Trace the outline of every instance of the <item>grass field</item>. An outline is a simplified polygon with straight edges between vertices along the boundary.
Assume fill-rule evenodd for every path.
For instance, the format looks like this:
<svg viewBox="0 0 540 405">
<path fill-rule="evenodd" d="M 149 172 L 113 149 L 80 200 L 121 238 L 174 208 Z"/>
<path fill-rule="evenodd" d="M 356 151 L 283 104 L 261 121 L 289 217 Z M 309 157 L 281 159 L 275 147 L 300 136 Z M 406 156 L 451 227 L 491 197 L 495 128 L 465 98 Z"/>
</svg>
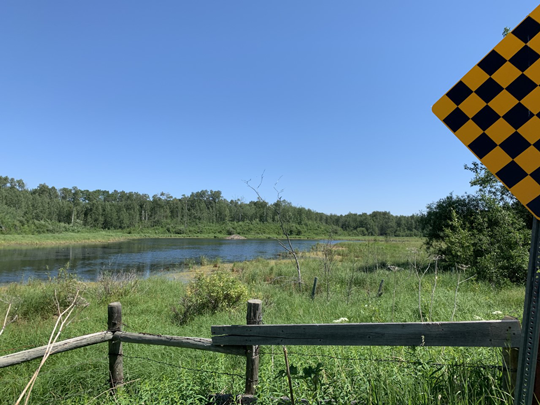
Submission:
<svg viewBox="0 0 540 405">
<path fill-rule="evenodd" d="M 260 298 L 263 302 L 263 319 L 266 324 L 293 323 L 330 323 L 343 317 L 350 322 L 401 322 L 500 319 L 506 315 L 522 318 L 524 287 L 510 285 L 499 289 L 458 272 L 440 272 L 434 260 L 423 250 L 419 239 L 341 243 L 331 250 L 319 245 L 320 250 L 304 254 L 301 259 L 304 287 L 298 288 L 295 265 L 289 260 L 272 261 L 262 260 L 230 264 L 210 263 L 204 270 L 208 273 L 223 271 L 232 276 L 248 291 L 244 298 Z M 294 398 L 304 398 L 315 404 L 317 400 L 331 400 L 338 404 L 443 404 L 511 404 L 510 395 L 502 388 L 501 349 L 475 348 L 383 347 L 294 347 L 288 348 L 289 360 L 298 373 L 293 380 Z M 182 325 L 172 309 L 179 310 L 189 285 L 170 274 L 164 274 L 140 281 L 128 273 L 120 276 L 107 275 L 97 283 L 82 283 L 67 272 L 62 272 L 59 277 L 47 283 L 35 281 L 25 285 L 13 284 L 0 289 L 0 313 L 3 319 L 10 301 L 13 305 L 9 318 L 17 315 L 17 320 L 7 326 L 0 338 L 0 355 L 46 344 L 56 320 L 55 291 L 62 308 L 67 306 L 78 289 L 83 297 L 60 339 L 106 330 L 108 302 L 121 301 L 123 308 L 123 326 L 126 331 L 210 338 L 210 325 L 245 324 L 245 299 L 227 310 L 193 312 L 191 320 Z M 37 379 L 30 402 L 34 404 L 202 404 L 213 393 L 242 394 L 244 389 L 245 358 L 192 350 L 131 344 L 124 344 L 124 370 L 127 384 L 115 395 L 108 393 L 108 368 L 107 345 L 98 345 L 53 356 L 48 359 Z M 261 404 L 277 403 L 276 398 L 289 394 L 282 347 L 264 346 L 261 350 L 260 382 L 256 393 Z M 36 360 L 0 370 L 0 403 L 14 403 L 40 363 Z M 319 281 L 316 296 L 311 300 L 311 286 L 315 276 Z M 383 279 L 382 296 L 377 295 Z"/>
</svg>

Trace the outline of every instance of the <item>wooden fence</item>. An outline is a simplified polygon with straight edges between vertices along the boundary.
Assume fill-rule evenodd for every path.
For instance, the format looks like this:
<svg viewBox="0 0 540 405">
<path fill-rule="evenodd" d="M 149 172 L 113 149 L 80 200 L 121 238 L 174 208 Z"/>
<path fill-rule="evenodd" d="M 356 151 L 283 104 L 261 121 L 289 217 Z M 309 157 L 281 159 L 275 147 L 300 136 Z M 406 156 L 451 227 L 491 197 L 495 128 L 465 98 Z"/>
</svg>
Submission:
<svg viewBox="0 0 540 405">
<path fill-rule="evenodd" d="M 259 345 L 303 345 L 370 346 L 451 346 L 474 347 L 501 347 L 503 352 L 502 361 L 504 383 L 508 391 L 514 390 L 518 351 L 521 341 L 521 328 L 518 319 L 508 317 L 500 321 L 452 322 L 428 323 L 371 323 L 347 324 L 262 325 L 262 301 L 249 299 L 247 308 L 246 325 L 218 326 L 211 326 L 212 339 L 123 332 L 122 327 L 121 303 L 116 302 L 108 305 L 108 330 L 74 338 L 55 343 L 52 348 L 51 355 L 91 345 L 108 342 L 109 348 L 109 376 L 112 389 L 124 381 L 123 370 L 122 343 L 157 345 L 203 350 L 246 357 L 246 373 L 245 398 L 253 397 L 258 380 L 259 362 Z M 48 346 L 40 347 L 0 357 L 0 368 L 6 367 L 43 357 Z"/>
</svg>

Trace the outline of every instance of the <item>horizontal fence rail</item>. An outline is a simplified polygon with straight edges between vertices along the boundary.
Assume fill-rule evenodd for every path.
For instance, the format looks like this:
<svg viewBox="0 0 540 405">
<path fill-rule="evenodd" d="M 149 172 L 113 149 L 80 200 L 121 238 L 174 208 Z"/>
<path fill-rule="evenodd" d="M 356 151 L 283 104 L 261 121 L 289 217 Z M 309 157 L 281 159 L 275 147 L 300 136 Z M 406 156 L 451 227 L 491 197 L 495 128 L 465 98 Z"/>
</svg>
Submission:
<svg viewBox="0 0 540 405">
<path fill-rule="evenodd" d="M 228 346 L 214 345 L 211 339 L 194 337 L 187 337 L 160 335 L 141 333 L 135 333 L 125 332 L 115 332 L 112 340 L 128 343 L 155 345 L 167 346 L 202 350 L 234 355 L 246 356 L 246 349 L 238 346 Z"/>
<path fill-rule="evenodd" d="M 241 398 L 252 398 L 258 381 L 259 367 L 259 345 L 301 345 L 370 346 L 450 346 L 473 347 L 501 347 L 503 356 L 503 375 L 504 385 L 509 393 L 514 391 L 517 363 L 517 355 L 521 342 L 521 328 L 518 320 L 510 317 L 497 321 L 451 322 L 429 323 L 373 323 L 339 324 L 262 325 L 262 301 L 249 299 L 246 318 L 247 325 L 211 326 L 212 339 L 141 333 L 122 332 L 122 313 L 121 304 L 117 302 L 108 305 L 108 330 L 65 340 L 50 346 L 43 346 L 0 357 L 0 368 L 11 366 L 43 357 L 49 349 L 51 355 L 96 344 L 109 342 L 109 379 L 112 390 L 124 383 L 122 343 L 157 345 L 202 350 L 246 357 L 246 378 L 245 395 Z"/>
<path fill-rule="evenodd" d="M 52 347 L 50 355 L 56 354 L 92 345 L 109 341 L 113 339 L 113 332 L 108 331 L 81 336 L 55 343 Z M 48 347 L 47 345 L 19 352 L 0 357 L 0 368 L 7 367 L 43 357 Z"/>
<path fill-rule="evenodd" d="M 518 320 L 501 320 L 495 321 L 421 323 L 383 323 L 371 324 L 367 323 L 351 324 L 247 325 L 219 326 L 212 326 L 212 342 L 216 345 L 328 345 L 351 346 L 448 346 L 471 347 L 519 347 L 521 334 L 520 324 Z"/>
<path fill-rule="evenodd" d="M 145 333 L 133 333 L 120 331 L 116 332 L 105 331 L 73 338 L 58 342 L 52 346 L 51 355 L 100 343 L 104 343 L 110 341 L 116 341 L 128 343 L 166 346 L 202 350 L 226 354 L 242 356 L 246 356 L 246 352 L 245 348 L 237 346 L 230 346 L 214 345 L 211 339 L 194 337 L 187 337 L 147 334 Z M 20 352 L 7 355 L 0 357 L 0 368 L 11 366 L 43 357 L 47 349 L 47 345 Z"/>
</svg>

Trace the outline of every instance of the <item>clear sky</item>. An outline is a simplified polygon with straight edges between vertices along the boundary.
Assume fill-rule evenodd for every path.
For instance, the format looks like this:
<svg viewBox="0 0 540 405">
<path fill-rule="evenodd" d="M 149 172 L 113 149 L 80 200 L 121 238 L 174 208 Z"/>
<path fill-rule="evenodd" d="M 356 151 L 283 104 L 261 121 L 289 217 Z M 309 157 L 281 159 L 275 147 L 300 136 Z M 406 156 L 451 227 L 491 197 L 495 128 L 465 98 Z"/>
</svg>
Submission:
<svg viewBox="0 0 540 405">
<path fill-rule="evenodd" d="M 256 196 L 242 181 L 251 179 L 254 186 L 265 172 L 260 194 L 270 201 L 275 201 L 274 182 L 292 204 L 334 214 L 388 211 L 399 216 L 423 211 L 427 204 L 453 193 L 469 192 L 470 175 L 462 166 L 477 159 L 433 114 L 430 107 L 501 40 L 504 27 L 513 28 L 539 4 L 531 0 L 373 1 L 349 0 L 162 0 L 158 1 L 116 0 L 73 1 L 1 0 L 0 11 L 0 175 L 23 179 L 31 189 L 42 183 L 57 187 L 134 191 L 151 195 L 166 191 L 176 197 L 203 189 L 221 190 L 225 198 L 251 200 Z"/>
</svg>

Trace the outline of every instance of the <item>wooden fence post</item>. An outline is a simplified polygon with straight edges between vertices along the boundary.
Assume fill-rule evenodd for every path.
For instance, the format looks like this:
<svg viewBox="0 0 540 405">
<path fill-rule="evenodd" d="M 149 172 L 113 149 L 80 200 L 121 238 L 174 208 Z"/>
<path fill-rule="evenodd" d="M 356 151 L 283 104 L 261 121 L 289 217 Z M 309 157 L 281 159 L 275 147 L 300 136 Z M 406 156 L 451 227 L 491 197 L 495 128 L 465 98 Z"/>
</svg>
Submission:
<svg viewBox="0 0 540 405">
<path fill-rule="evenodd" d="M 118 340 L 111 340 L 109 343 L 109 369 L 110 385 L 113 389 L 117 386 L 123 383 L 124 378 L 123 373 L 122 342 Z M 108 304 L 108 331 L 113 332 L 122 331 L 122 319 L 121 304 L 118 302 Z"/>
<path fill-rule="evenodd" d="M 515 347 L 505 347 L 502 349 L 503 363 L 503 389 L 514 396 L 514 392 L 516 383 L 518 364 L 519 354 L 519 348 Z M 509 316 L 505 316 L 502 320 L 516 320 L 516 318 Z"/>
<path fill-rule="evenodd" d="M 311 298 L 313 300 L 314 300 L 316 292 L 317 285 L 318 279 L 318 277 L 315 277 L 314 280 L 312 289 Z"/>
<path fill-rule="evenodd" d="M 246 376 L 245 395 L 254 395 L 256 386 L 258 382 L 259 364 L 259 346 L 246 346 Z M 257 299 L 250 299 L 247 304 L 247 315 L 246 319 L 248 325 L 257 325 L 262 324 L 262 301 Z"/>
</svg>

